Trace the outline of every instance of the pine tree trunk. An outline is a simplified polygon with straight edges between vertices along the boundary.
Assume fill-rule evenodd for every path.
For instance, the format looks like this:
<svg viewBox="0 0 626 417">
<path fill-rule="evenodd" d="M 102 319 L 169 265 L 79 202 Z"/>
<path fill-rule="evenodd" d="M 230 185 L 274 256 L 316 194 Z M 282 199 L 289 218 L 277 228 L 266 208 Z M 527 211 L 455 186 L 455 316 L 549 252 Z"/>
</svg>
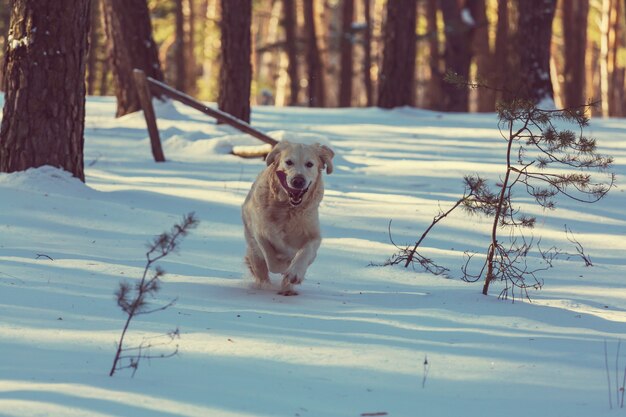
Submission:
<svg viewBox="0 0 626 417">
<path fill-rule="evenodd" d="M 5 91 L 4 86 L 4 50 L 3 46 L 6 41 L 7 36 L 10 22 L 10 12 L 11 8 L 9 7 L 10 1 L 8 0 L 2 0 L 6 6 L 0 8 L 0 91 Z"/>
<path fill-rule="evenodd" d="M 117 100 L 117 117 L 140 110 L 141 108 L 135 87 L 132 71 L 136 68 L 143 70 L 148 76 L 163 82 L 163 75 L 159 61 L 157 48 L 152 36 L 152 30 L 149 12 L 146 0 L 102 0 L 105 25 L 109 46 L 109 58 L 115 83 L 115 93 Z"/>
<path fill-rule="evenodd" d="M 461 10 L 458 6 L 457 0 L 441 0 L 440 2 L 445 28 L 445 47 L 444 58 L 446 66 L 446 71 L 450 71 L 468 80 L 471 60 L 471 45 L 470 41 L 472 36 L 473 26 L 461 18 Z M 469 95 L 467 89 L 460 89 L 455 85 L 448 83 L 443 83 L 443 106 L 445 111 L 462 112 L 467 112 L 469 109 Z"/>
<path fill-rule="evenodd" d="M 577 1 L 566 1 L 562 2 L 562 15 L 564 50 L 564 83 L 563 87 L 565 107 L 573 107 L 585 104 L 586 99 L 585 92 L 585 56 L 587 44 L 587 31 L 581 28 L 587 28 L 589 7 L 589 0 L 579 0 Z"/>
<path fill-rule="evenodd" d="M 380 74 L 378 107 L 391 108 L 401 106 L 414 106 L 414 90 L 416 47 L 416 38 L 415 33 L 417 13 L 417 0 L 399 0 L 387 2 L 387 15 L 384 32 L 384 44 L 382 70 Z"/>
<path fill-rule="evenodd" d="M 195 2 L 192 0 L 186 0 L 183 4 L 183 10 L 185 23 L 184 28 L 184 44 L 185 46 L 184 51 L 186 63 L 185 67 L 186 73 L 185 91 L 191 95 L 196 95 L 197 91 L 197 79 L 199 74 L 195 51 L 195 42 L 196 38 L 195 34 L 196 26 L 196 15 Z"/>
<path fill-rule="evenodd" d="M 372 30 L 371 7 L 370 0 L 363 0 L 364 4 L 365 33 L 363 39 L 364 58 L 363 59 L 363 71 L 364 83 L 366 98 L 366 106 L 369 107 L 373 106 L 373 90 L 371 74 L 372 61 L 371 54 L 371 38 Z"/>
<path fill-rule="evenodd" d="M 96 82 L 98 58 L 98 50 L 100 49 L 98 32 L 99 20 L 100 20 L 99 11 L 97 0 L 89 0 L 91 3 L 89 39 L 89 46 L 87 66 L 87 95 L 94 95 L 96 90 Z"/>
<path fill-rule="evenodd" d="M 342 17 L 342 24 L 340 44 L 340 74 L 339 97 L 339 107 L 348 107 L 351 105 L 352 91 L 353 60 L 353 35 L 352 24 L 354 13 L 354 0 L 343 0 Z"/>
<path fill-rule="evenodd" d="M 509 74 L 509 43 L 510 39 L 509 32 L 509 0 L 498 0 L 495 47 L 492 81 L 494 87 L 501 90 L 505 87 L 505 74 Z M 495 91 L 495 102 L 506 100 L 510 98 L 501 91 Z"/>
<path fill-rule="evenodd" d="M 443 78 L 440 69 L 441 58 L 439 49 L 440 43 L 437 25 L 437 0 L 427 0 L 426 9 L 426 13 L 429 53 L 428 58 L 430 73 L 430 77 L 428 89 L 428 105 L 430 109 L 437 110 L 442 110 L 442 94 Z"/>
<path fill-rule="evenodd" d="M 220 71 L 220 79 L 218 103 L 218 108 L 244 121 L 250 122 L 251 59 L 251 24 L 252 0 L 221 0 L 222 15 L 221 28 L 221 43 L 222 63 Z"/>
<path fill-rule="evenodd" d="M 186 85 L 187 75 L 185 49 L 185 22 L 183 10 L 183 0 L 175 0 L 174 4 L 175 20 L 175 38 L 173 46 L 174 54 L 174 68 L 175 66 L 174 88 L 180 91 L 187 92 Z"/>
<path fill-rule="evenodd" d="M 608 66 L 609 76 L 609 115 L 612 117 L 618 117 L 622 116 L 622 108 L 621 103 L 623 95 L 623 83 L 620 83 L 621 77 L 621 70 L 619 67 L 618 55 L 621 44 L 621 25 L 620 23 L 622 0 L 613 0 L 611 3 L 611 8 L 609 22 L 609 35 L 608 46 L 609 50 L 608 57 L 609 62 Z"/>
<path fill-rule="evenodd" d="M 485 81 L 488 85 L 492 85 L 493 66 L 494 60 L 490 50 L 489 37 L 489 22 L 487 17 L 485 0 L 468 0 L 466 4 L 470 11 L 475 21 L 475 27 L 472 38 L 472 53 L 476 67 L 476 77 L 480 80 Z M 477 112 L 493 112 L 495 109 L 495 95 L 493 90 L 482 88 L 477 90 L 478 99 L 477 102 Z"/>
<path fill-rule="evenodd" d="M 286 51 L 288 59 L 288 65 L 287 70 L 290 81 L 290 92 L 288 104 L 293 106 L 298 104 L 299 83 L 298 66 L 298 56 L 296 38 L 296 25 L 297 21 L 295 5 L 293 0 L 283 0 L 283 8 L 284 16 L 283 23 L 285 31 L 285 37 Z"/>
<path fill-rule="evenodd" d="M 324 71 L 320 53 L 317 42 L 316 20 L 315 13 L 315 0 L 304 0 L 304 16 L 306 35 L 306 54 L 308 77 L 308 103 L 309 107 L 325 107 L 325 94 Z"/>
<path fill-rule="evenodd" d="M 22 171 L 32 167 L 48 165 L 65 169 L 84 182 L 83 147 L 84 142 L 85 90 L 86 57 L 88 46 L 88 36 L 90 17 L 90 0 L 14 0 L 11 19 L 11 38 L 7 44 L 5 60 L 6 91 L 2 122 L 0 129 L 0 172 Z"/>
<path fill-rule="evenodd" d="M 552 26 L 557 0 L 517 0 L 518 14 L 518 43 L 523 46 L 520 50 L 520 79 L 525 82 L 520 87 L 519 96 L 536 104 L 545 100 L 554 101 L 553 88 L 550 73 L 550 48 L 552 33 Z"/>
</svg>

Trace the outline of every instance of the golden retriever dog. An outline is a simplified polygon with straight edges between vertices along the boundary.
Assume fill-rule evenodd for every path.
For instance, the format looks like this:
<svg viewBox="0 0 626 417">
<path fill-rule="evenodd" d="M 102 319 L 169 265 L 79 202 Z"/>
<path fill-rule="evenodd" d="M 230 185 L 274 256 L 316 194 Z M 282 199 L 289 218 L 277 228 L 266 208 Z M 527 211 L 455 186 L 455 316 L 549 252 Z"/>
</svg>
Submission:
<svg viewBox="0 0 626 417">
<path fill-rule="evenodd" d="M 324 193 L 322 172 L 325 168 L 327 174 L 332 173 L 334 152 L 328 147 L 320 144 L 305 144 L 280 141 L 266 157 L 267 167 L 260 173 L 252 186 L 242 207 L 242 212 L 247 250 L 245 260 L 258 285 L 269 283 L 269 272 L 282 274 L 282 284 L 279 294 L 288 296 L 298 294 L 293 287 L 303 281 L 307 269 L 314 260 L 321 242 L 318 208 Z"/>
</svg>

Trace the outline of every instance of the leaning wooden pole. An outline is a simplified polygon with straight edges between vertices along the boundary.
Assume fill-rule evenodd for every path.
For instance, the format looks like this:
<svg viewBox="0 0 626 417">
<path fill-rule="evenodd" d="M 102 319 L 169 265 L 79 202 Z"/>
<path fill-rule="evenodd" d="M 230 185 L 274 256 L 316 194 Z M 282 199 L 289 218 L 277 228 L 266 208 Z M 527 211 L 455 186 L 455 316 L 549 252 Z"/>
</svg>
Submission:
<svg viewBox="0 0 626 417">
<path fill-rule="evenodd" d="M 144 115 L 146 121 L 149 134 L 152 152 L 155 162 L 165 162 L 165 159 L 160 140 L 154 109 L 152 105 L 152 98 L 146 75 L 142 70 L 134 69 L 133 72 L 135 84 L 139 99 Z"/>
<path fill-rule="evenodd" d="M 194 98 L 150 77 L 146 77 L 151 90 L 165 95 L 212 117 L 221 122 L 229 125 L 262 141 L 273 146 L 278 142 L 264 133 L 252 127 L 247 123 L 223 111 L 209 107 Z"/>
</svg>

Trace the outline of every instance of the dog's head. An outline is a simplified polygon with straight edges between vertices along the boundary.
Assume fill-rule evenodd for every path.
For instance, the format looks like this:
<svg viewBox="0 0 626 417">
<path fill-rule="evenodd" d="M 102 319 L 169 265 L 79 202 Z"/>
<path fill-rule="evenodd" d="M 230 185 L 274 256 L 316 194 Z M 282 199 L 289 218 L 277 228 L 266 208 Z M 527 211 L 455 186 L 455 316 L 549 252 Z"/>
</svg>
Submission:
<svg viewBox="0 0 626 417">
<path fill-rule="evenodd" d="M 334 157 L 334 153 L 329 147 L 315 143 L 311 145 L 281 141 L 272 150 L 266 157 L 266 162 L 268 166 L 274 164 L 278 179 L 282 187 L 289 197 L 289 201 L 292 206 L 296 206 L 302 203 L 304 197 L 311 186 L 314 185 L 321 174 L 322 169 L 326 169 L 327 174 L 332 173 L 333 169 L 332 158 Z"/>
</svg>

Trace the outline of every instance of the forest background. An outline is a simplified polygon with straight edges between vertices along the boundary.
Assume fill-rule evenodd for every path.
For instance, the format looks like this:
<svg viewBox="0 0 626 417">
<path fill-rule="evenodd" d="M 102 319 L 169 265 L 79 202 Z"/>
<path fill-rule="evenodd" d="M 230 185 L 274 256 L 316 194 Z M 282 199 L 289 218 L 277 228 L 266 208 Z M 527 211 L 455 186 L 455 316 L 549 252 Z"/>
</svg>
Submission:
<svg viewBox="0 0 626 417">
<path fill-rule="evenodd" d="M 532 44 L 543 43 L 550 52 L 549 80 L 556 107 L 575 106 L 591 100 L 600 102 L 593 115 L 623 117 L 626 112 L 625 76 L 626 60 L 626 2 L 622 0 L 551 0 L 543 2 L 555 12 L 545 17 L 552 22 L 549 34 L 535 33 L 539 37 L 531 42 L 523 35 L 524 15 L 532 15 L 538 1 L 500 0 L 420 0 L 388 2 L 384 0 L 254 0 L 252 4 L 251 45 L 252 78 L 250 99 L 252 104 L 296 105 L 322 107 L 352 107 L 381 105 L 379 97 L 385 45 L 384 29 L 390 3 L 396 3 L 407 10 L 407 4 L 416 6 L 415 26 L 406 34 L 398 33 L 396 44 L 402 44 L 402 38 L 415 37 L 415 56 L 412 85 L 406 104 L 427 109 L 451 111 L 489 112 L 494 110 L 498 94 L 488 90 L 473 90 L 466 99 L 457 96 L 466 94 L 447 86 L 442 77 L 450 70 L 473 79 L 479 78 L 496 87 L 505 86 L 515 94 L 528 79 L 519 73 L 525 50 Z M 217 101 L 219 89 L 221 1 L 217 0 L 148 0 L 155 42 L 166 82 L 202 100 Z M 100 1 L 92 0 L 90 42 L 86 79 L 88 95 L 113 95 L 115 91 Z M 2 60 L 9 29 L 10 0 L 0 0 L 0 58 Z M 311 59 L 319 62 L 319 69 L 311 70 Z M 320 83 L 315 93 L 309 88 L 312 82 Z M 409 47 L 403 54 L 413 55 Z M 0 87 L 3 73 L 0 65 Z"/>
</svg>

